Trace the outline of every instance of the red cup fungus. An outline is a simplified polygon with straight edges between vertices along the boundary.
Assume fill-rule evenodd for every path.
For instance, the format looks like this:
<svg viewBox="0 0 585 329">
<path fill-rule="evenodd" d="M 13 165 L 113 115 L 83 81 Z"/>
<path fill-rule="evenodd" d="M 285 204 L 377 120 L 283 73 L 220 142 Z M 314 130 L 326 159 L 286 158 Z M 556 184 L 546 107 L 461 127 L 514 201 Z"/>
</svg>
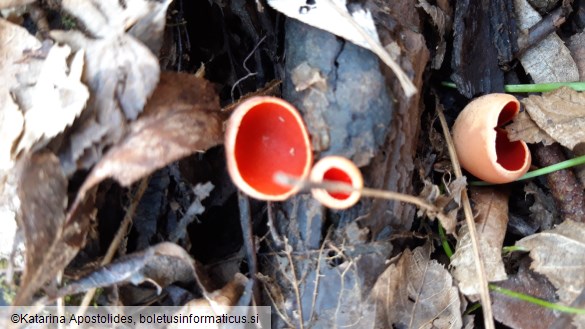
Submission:
<svg viewBox="0 0 585 329">
<path fill-rule="evenodd" d="M 311 181 L 317 182 L 321 182 L 325 180 L 329 181 L 349 184 L 358 190 L 363 188 L 363 177 L 358 167 L 352 162 L 344 157 L 336 156 L 327 156 L 318 161 L 312 169 L 310 176 Z M 359 200 L 362 193 L 357 190 L 350 193 L 344 192 L 330 192 L 324 189 L 314 188 L 312 192 L 313 197 L 326 207 L 334 209 L 345 209 L 355 205 Z"/>
<path fill-rule="evenodd" d="M 490 183 L 507 183 L 518 179 L 528 171 L 531 163 L 531 155 L 525 141 L 509 141 L 506 131 L 503 127 L 517 115 L 520 109 L 520 102 L 513 95 L 496 93 L 479 97 L 468 104 L 458 116 L 452 130 L 454 143 L 461 166 L 476 177 Z"/>
<path fill-rule="evenodd" d="M 305 125 L 299 113 L 294 106 L 281 99 L 267 96 L 251 98 L 243 102 L 235 109 L 227 123 L 225 137 L 225 147 L 228 171 L 235 185 L 247 195 L 260 200 L 274 201 L 285 200 L 299 190 L 298 186 L 283 186 L 274 181 L 275 173 L 280 172 L 301 179 L 307 179 L 312 162 L 312 152 L 308 133 Z"/>
</svg>

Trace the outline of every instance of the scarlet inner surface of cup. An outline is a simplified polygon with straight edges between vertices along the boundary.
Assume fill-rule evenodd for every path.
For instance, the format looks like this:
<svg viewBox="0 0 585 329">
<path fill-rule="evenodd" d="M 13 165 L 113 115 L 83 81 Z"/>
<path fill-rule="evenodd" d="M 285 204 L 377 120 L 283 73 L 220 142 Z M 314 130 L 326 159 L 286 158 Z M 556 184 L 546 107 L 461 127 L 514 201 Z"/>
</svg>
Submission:
<svg viewBox="0 0 585 329">
<path fill-rule="evenodd" d="M 504 168 L 510 171 L 520 170 L 524 165 L 526 158 L 526 150 L 521 141 L 512 142 L 508 139 L 508 135 L 506 130 L 501 127 L 512 120 L 516 116 L 519 111 L 519 105 L 515 102 L 508 102 L 501 111 L 498 118 L 498 126 L 495 128 L 496 132 L 496 146 L 497 162 Z"/>
<path fill-rule="evenodd" d="M 341 183 L 352 184 L 352 180 L 348 174 L 342 170 L 337 168 L 329 168 L 324 174 L 322 179 Z M 329 192 L 328 190 L 328 194 L 334 198 L 340 200 L 344 200 L 349 198 L 350 194 L 343 192 Z"/>
<path fill-rule="evenodd" d="M 242 120 L 236 137 L 235 148 L 235 157 L 238 169 L 244 181 L 261 193 L 272 195 L 278 195 L 290 191 L 291 187 L 282 186 L 274 182 L 273 178 L 276 172 L 282 172 L 297 177 L 302 176 L 307 164 L 308 152 L 302 125 L 289 110 L 280 104 L 270 103 L 261 103 L 248 111 Z"/>
</svg>

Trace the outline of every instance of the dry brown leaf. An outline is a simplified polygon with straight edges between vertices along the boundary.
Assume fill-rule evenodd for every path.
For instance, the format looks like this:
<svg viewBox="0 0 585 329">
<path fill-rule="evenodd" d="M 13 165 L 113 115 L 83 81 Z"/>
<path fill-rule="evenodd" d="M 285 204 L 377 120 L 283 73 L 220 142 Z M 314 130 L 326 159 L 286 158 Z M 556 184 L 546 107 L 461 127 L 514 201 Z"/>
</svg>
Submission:
<svg viewBox="0 0 585 329">
<path fill-rule="evenodd" d="M 233 279 L 231 280 L 222 288 L 207 294 L 207 299 L 203 298 L 199 299 L 195 299 L 188 302 L 186 306 L 193 307 L 210 306 L 209 299 L 221 306 L 225 307 L 236 306 L 239 300 L 245 289 L 245 287 L 248 282 L 248 278 L 241 273 L 236 273 Z"/>
<path fill-rule="evenodd" d="M 581 143 L 585 143 L 585 111 L 585 94 L 576 91 L 567 87 L 563 87 L 549 93 L 545 93 L 541 96 L 533 95 L 521 100 L 531 118 L 543 130 L 553 139 L 562 145 L 570 149 Z"/>
<path fill-rule="evenodd" d="M 431 5 L 428 1 L 424 0 L 418 0 L 418 4 L 417 7 L 421 7 L 431 18 L 437 30 L 439 37 L 438 45 L 436 47 L 436 52 L 433 58 L 432 63 L 432 68 L 437 70 L 441 68 L 446 51 L 446 42 L 445 35 L 452 30 L 452 19 L 450 15 L 442 10 L 439 6 Z"/>
<path fill-rule="evenodd" d="M 487 281 L 499 281 L 507 278 L 501 255 L 501 251 L 508 221 L 508 195 L 491 188 L 475 188 L 470 191 L 470 198 L 474 201 L 475 211 L 477 215 L 476 222 L 480 251 L 486 274 Z M 455 252 L 451 259 L 452 273 L 458 284 L 461 292 L 473 300 L 478 297 L 480 287 L 477 277 L 470 236 L 467 226 L 463 225 L 459 233 L 459 238 Z"/>
<path fill-rule="evenodd" d="M 35 1 L 36 0 L 2 0 L 4 1 L 0 2 L 0 9 L 4 9 L 19 6 L 23 6 L 31 3 Z"/>
<path fill-rule="evenodd" d="M 580 294 L 585 285 L 585 243 L 585 224 L 571 221 L 565 221 L 553 229 L 529 236 L 517 242 L 516 245 L 530 250 L 530 256 L 533 260 L 530 268 L 535 271 L 546 276 L 556 288 L 561 302 L 568 305 Z"/>
<path fill-rule="evenodd" d="M 478 234 L 487 240 L 489 246 L 501 249 L 502 248 L 508 222 L 508 202 L 509 196 L 507 192 L 500 189 L 487 187 L 483 188 L 474 187 L 470 189 L 470 198 L 474 204 L 474 212 L 476 216 L 475 220 Z"/>
<path fill-rule="evenodd" d="M 453 284 L 451 275 L 444 267 L 435 260 L 430 260 L 431 247 L 429 243 L 412 251 L 406 249 L 396 264 L 391 264 L 378 279 L 370 295 L 371 301 L 376 304 L 376 311 L 375 328 L 461 328 L 462 322 L 460 306 L 461 302 L 457 289 Z"/>
<path fill-rule="evenodd" d="M 41 47 L 41 43 L 24 29 L 3 19 L 0 19 L 0 81 L 3 81 L 0 85 L 0 178 L 2 175 L 2 171 L 13 167 L 12 155 L 11 157 L 13 145 L 22 132 L 24 122 L 24 118 L 22 113 L 12 98 L 9 90 L 17 85 L 17 81 L 16 76 L 22 72 L 26 71 L 28 67 L 22 63 L 22 59 L 26 56 L 25 51 L 32 51 Z"/>
<path fill-rule="evenodd" d="M 100 268 L 83 278 L 69 284 L 51 296 L 51 299 L 63 296 L 81 293 L 93 288 L 106 287 L 116 284 L 130 283 L 137 285 L 145 282 L 149 282 L 155 285 L 159 293 L 162 289 L 175 282 L 187 283 L 198 279 L 194 261 L 190 255 L 181 247 L 175 244 L 168 242 L 163 242 L 147 249 L 124 256 L 112 263 Z"/>
<path fill-rule="evenodd" d="M 166 73 L 161 76 L 160 84 L 155 91 L 142 116 L 130 125 L 128 135 L 117 145 L 112 147 L 102 159 L 94 168 L 84 183 L 85 188 L 92 186 L 109 177 L 116 179 L 120 184 L 127 186 L 172 162 L 196 152 L 201 152 L 221 143 L 223 137 L 222 128 L 222 122 L 219 115 L 219 100 L 211 84 L 205 80 L 188 74 Z"/>
<path fill-rule="evenodd" d="M 553 311 L 550 309 L 499 293 L 493 291 L 492 295 L 494 316 L 496 320 L 514 329 L 541 329 L 550 328 L 556 317 Z M 542 276 L 528 269 L 526 262 L 522 261 L 517 274 L 510 276 L 507 280 L 497 283 L 498 286 L 507 289 L 532 296 L 552 302 L 556 302 L 557 297 L 554 288 L 548 280 Z M 530 314 L 530 316 L 525 315 Z"/>
<path fill-rule="evenodd" d="M 160 69 L 156 56 L 136 38 L 125 31 L 133 25 L 138 29 L 134 34 L 140 37 L 146 31 L 158 31 L 164 23 L 165 15 L 170 0 L 160 1 L 133 0 L 122 3 L 116 1 L 74 0 L 63 1 L 63 8 L 73 16 L 84 26 L 87 36 L 78 31 L 52 31 L 51 35 L 54 39 L 67 44 L 74 49 L 85 49 L 85 61 L 84 80 L 92 93 L 88 105 L 88 113 L 82 116 L 77 124 L 73 127 L 67 144 L 63 145 L 59 155 L 67 175 L 71 175 L 77 168 L 89 168 L 101 158 L 103 150 L 108 146 L 119 141 L 125 133 L 128 120 L 134 120 L 142 111 L 146 102 L 158 82 Z M 145 37 L 150 47 L 156 48 L 160 34 Z"/>
<path fill-rule="evenodd" d="M 425 180 L 425 185 L 419 196 L 446 213 L 445 220 L 439 219 L 447 234 L 454 234 L 457 222 L 457 214 L 461 204 L 461 194 L 463 189 L 467 187 L 466 176 L 451 181 L 447 186 L 447 194 L 441 194 L 439 187 Z M 419 209 L 417 213 L 419 217 L 426 214 L 431 220 L 435 220 L 435 214 L 429 213 Z"/>
<path fill-rule="evenodd" d="M 560 219 L 559 212 L 550 193 L 546 193 L 533 182 L 529 182 L 525 185 L 524 190 L 527 195 L 533 195 L 535 200 L 533 205 L 529 207 L 530 215 L 530 219 L 535 229 L 547 230 L 552 228 L 553 224 L 559 219 Z"/>
<path fill-rule="evenodd" d="M 535 123 L 527 113 L 526 111 L 522 111 L 514 118 L 513 122 L 505 127 L 508 133 L 508 137 L 510 141 L 516 141 L 521 140 L 527 143 L 539 143 L 541 142 L 545 145 L 551 145 L 555 140 L 551 137 Z"/>
<path fill-rule="evenodd" d="M 207 294 L 206 298 L 196 299 L 190 301 L 175 314 L 188 314 L 207 315 L 214 316 L 223 314 L 252 316 L 258 316 L 255 321 L 259 322 L 256 327 L 261 328 L 269 327 L 268 325 L 271 315 L 271 310 L 269 307 L 255 308 L 251 310 L 248 308 L 238 307 L 238 303 L 242 294 L 246 293 L 246 290 L 251 288 L 251 283 L 242 273 L 236 273 L 232 279 L 224 286 L 220 289 Z M 243 323 L 232 323 L 229 327 L 235 329 L 244 329 L 251 326 Z M 220 323 L 206 325 L 205 328 L 212 329 L 216 329 L 225 328 Z M 185 328 L 182 325 L 170 325 L 167 329 L 176 329 Z"/>
<path fill-rule="evenodd" d="M 544 39 L 539 43 L 526 51 L 520 58 L 522 65 L 527 73 L 531 76 L 535 83 L 556 82 L 570 82 L 579 80 L 579 76 L 576 64 L 572 58 L 570 52 L 560 37 L 555 32 Z M 523 30 L 527 30 L 542 19 L 538 12 L 529 5 L 526 0 L 514 0 L 514 6 L 517 19 L 518 27 Z"/>
<path fill-rule="evenodd" d="M 567 47 L 568 47 L 574 60 L 575 60 L 579 73 L 580 81 L 585 81 L 585 32 L 581 32 L 573 35 L 569 39 L 567 43 Z"/>
<path fill-rule="evenodd" d="M 477 277 L 473 255 L 471 240 L 467 226 L 465 224 L 459 231 L 459 239 L 456 248 L 456 250 L 451 259 L 452 273 L 453 277 L 457 280 L 460 291 L 471 300 L 477 301 L 479 297 L 479 284 Z M 506 275 L 501 256 L 501 248 L 490 247 L 485 239 L 479 237 L 479 245 L 480 253 L 483 259 L 484 267 L 488 281 L 497 281 L 506 279 Z"/>
<path fill-rule="evenodd" d="M 27 304 L 34 293 L 47 281 L 54 278 L 54 274 L 62 268 L 60 262 L 62 258 L 67 258 L 76 252 L 63 241 L 62 229 L 65 218 L 65 210 L 67 203 L 67 180 L 62 171 L 58 158 L 50 152 L 42 152 L 23 159 L 18 168 L 18 194 L 21 204 L 21 214 L 17 216 L 19 227 L 23 233 L 26 250 L 26 260 L 25 267 L 19 290 L 13 304 L 18 305 Z M 49 251 L 56 249 L 60 250 L 57 256 Z"/>
<path fill-rule="evenodd" d="M 324 0 L 310 3 L 304 0 L 268 0 L 268 4 L 273 8 L 291 18 L 293 18 L 311 26 L 321 29 L 338 36 L 359 46 L 372 51 L 375 54 L 394 72 L 407 98 L 409 98 L 415 94 L 417 90 L 413 83 L 403 70 L 394 60 L 382 45 L 371 12 L 369 8 L 359 3 L 351 3 L 346 0 Z"/>
<path fill-rule="evenodd" d="M 15 150 L 15 154 L 32 149 L 39 149 L 46 145 L 49 141 L 70 126 L 83 110 L 89 97 L 89 92 L 86 86 L 80 82 L 83 68 L 83 51 L 79 51 L 72 56 L 71 65 L 68 66 L 67 61 L 71 51 L 69 47 L 54 45 L 48 51 L 46 58 L 32 57 L 27 58 L 28 65 L 34 67 L 29 71 L 21 74 L 17 77 L 20 84 L 13 89 L 14 98 L 24 113 L 24 131 Z"/>
<path fill-rule="evenodd" d="M 161 77 L 160 83 L 140 118 L 130 125 L 129 132 L 119 145 L 113 146 L 97 165 L 92 170 L 79 190 L 77 197 L 67 216 L 67 227 L 81 227 L 80 232 L 74 239 L 79 243 L 84 239 L 89 218 L 85 216 L 94 204 L 86 197 L 92 195 L 97 185 L 103 180 L 110 177 L 127 186 L 168 164 L 192 153 L 204 151 L 220 143 L 223 137 L 221 128 L 222 122 L 219 116 L 219 99 L 210 83 L 203 79 L 188 74 L 174 73 L 165 73 Z"/>
</svg>

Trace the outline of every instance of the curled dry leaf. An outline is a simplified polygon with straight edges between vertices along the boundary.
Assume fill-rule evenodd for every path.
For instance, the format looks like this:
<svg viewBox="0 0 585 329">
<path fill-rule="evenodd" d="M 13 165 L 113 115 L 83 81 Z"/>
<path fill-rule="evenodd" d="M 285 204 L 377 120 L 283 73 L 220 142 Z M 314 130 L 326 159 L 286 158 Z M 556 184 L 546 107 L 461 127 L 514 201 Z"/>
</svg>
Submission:
<svg viewBox="0 0 585 329">
<path fill-rule="evenodd" d="M 13 145 L 22 132 L 24 122 L 24 118 L 22 113 L 12 98 L 10 93 L 11 89 L 17 85 L 17 75 L 28 70 L 28 66 L 21 61 L 26 56 L 25 52 L 35 50 L 41 47 L 41 43 L 24 29 L 3 19 L 0 19 L 0 79 L 2 82 L 0 85 L 0 177 L 3 177 L 2 171 L 9 169 L 13 166 L 12 153 Z"/>
<path fill-rule="evenodd" d="M 577 144 L 585 143 L 585 130 L 582 129 L 585 125 L 585 94 L 567 87 L 564 87 L 548 93 L 544 93 L 542 96 L 532 95 L 522 100 L 527 112 L 535 123 L 553 139 L 569 149 L 574 149 Z"/>
<path fill-rule="evenodd" d="M 89 97 L 89 92 L 86 86 L 80 81 L 83 68 L 83 49 L 73 55 L 70 66 L 66 63 L 72 50 L 67 46 L 52 45 L 44 59 L 34 56 L 28 57 L 26 60 L 31 68 L 29 72 L 18 74 L 19 85 L 13 88 L 14 97 L 24 115 L 24 132 L 15 149 L 15 154 L 32 149 L 39 149 L 73 123 L 83 110 Z"/>
<path fill-rule="evenodd" d="M 463 326 L 460 307 L 461 303 L 457 288 L 453 285 L 452 278 L 448 271 L 435 260 L 430 260 L 431 247 L 429 243 L 412 251 L 406 249 L 396 264 L 391 264 L 378 279 L 370 295 L 371 301 L 376 304 L 376 311 L 375 328 L 391 328 L 395 327 L 422 328 L 459 328 Z"/>
<path fill-rule="evenodd" d="M 186 74 L 174 73 L 166 73 L 161 76 L 160 84 L 155 91 L 142 116 L 129 126 L 129 132 L 119 144 L 111 148 L 98 164 L 94 168 L 83 185 L 82 190 L 95 185 L 109 177 L 116 179 L 120 184 L 127 186 L 172 162 L 196 152 L 201 152 L 221 143 L 223 137 L 221 119 L 219 115 L 219 99 L 210 83 L 203 79 Z"/>
<path fill-rule="evenodd" d="M 116 284 L 120 284 L 131 283 L 137 285 L 145 282 L 149 282 L 155 285 L 159 293 L 162 289 L 175 282 L 189 283 L 198 280 L 194 259 L 181 247 L 175 244 L 168 242 L 163 242 L 144 250 L 127 255 L 97 270 L 85 277 L 69 284 L 51 296 L 52 299 L 63 296 L 84 292 L 92 288 L 107 287 Z"/>
<path fill-rule="evenodd" d="M 470 190 L 470 197 L 473 201 L 475 206 L 475 213 L 477 213 L 476 224 L 479 242 L 480 252 L 488 281 L 499 281 L 507 278 L 501 254 L 502 247 L 508 221 L 508 195 L 495 189 L 489 188 L 475 188 Z M 455 253 L 451 258 L 452 274 L 457 280 L 461 292 L 473 300 L 479 296 L 479 284 L 474 262 L 470 234 L 465 224 L 460 231 Z"/>
<path fill-rule="evenodd" d="M 426 180 L 425 185 L 422 192 L 420 193 L 420 197 L 425 199 L 430 203 L 435 205 L 439 210 L 443 211 L 448 215 L 439 219 L 447 234 L 454 234 L 457 222 L 457 214 L 461 204 L 461 192 L 467 187 L 466 176 L 451 181 L 447 186 L 447 194 L 441 194 L 439 187 Z M 436 215 L 419 209 L 417 213 L 419 217 L 426 214 L 431 220 L 435 219 Z"/>
<path fill-rule="evenodd" d="M 585 285 L 585 245 L 585 224 L 567 220 L 560 224 L 556 228 L 529 236 L 517 242 L 516 245 L 530 250 L 530 256 L 533 261 L 530 268 L 538 273 L 542 274 L 547 277 L 556 288 L 561 302 L 567 305 L 571 304 L 580 293 Z"/>
<path fill-rule="evenodd" d="M 321 1 L 309 6 L 305 0 L 268 0 L 268 4 L 278 11 L 292 18 L 299 20 L 304 23 L 332 33 L 366 49 L 370 49 L 370 46 L 364 38 L 352 25 L 348 23 L 346 18 L 337 12 L 334 6 L 340 6 L 345 9 L 347 13 L 346 0 L 341 0 Z M 379 38 L 370 11 L 356 7 L 351 15 L 359 24 L 369 37 L 375 40 L 379 43 Z"/>
<path fill-rule="evenodd" d="M 545 146 L 554 143 L 554 139 L 551 137 L 534 122 L 526 111 L 522 111 L 514 119 L 512 123 L 506 126 L 505 128 L 508 133 L 508 137 L 510 141 L 517 141 L 521 140 L 527 143 L 538 143 L 542 142 Z"/>
<path fill-rule="evenodd" d="M 370 10 L 361 4 L 357 3 L 351 3 L 345 0 L 323 0 L 310 3 L 304 0 L 268 0 L 268 4 L 275 9 L 291 18 L 296 19 L 304 23 L 323 30 L 343 38 L 359 46 L 370 50 L 374 53 L 394 72 L 400 83 L 406 96 L 410 97 L 416 93 L 416 88 L 410 79 L 392 58 L 382 45 Z"/>
<path fill-rule="evenodd" d="M 570 52 L 560 37 L 555 32 L 544 39 L 538 44 L 526 51 L 520 58 L 522 65 L 527 73 L 531 76 L 535 83 L 556 82 L 562 82 L 579 81 L 579 75 L 575 62 L 572 58 Z M 514 0 L 514 6 L 518 24 L 520 29 L 526 30 L 539 22 L 542 18 L 535 9 L 534 10 L 526 0 Z"/>
<path fill-rule="evenodd" d="M 91 92 L 87 112 L 72 129 L 68 143 L 62 146 L 59 156 L 68 175 L 72 174 L 77 168 L 89 168 L 99 160 L 105 148 L 121 139 L 125 132 L 128 120 L 134 120 L 141 113 L 146 102 L 158 82 L 160 70 L 157 58 L 148 48 L 133 36 L 125 32 L 133 25 L 139 30 L 135 35 L 142 38 L 144 31 L 158 31 L 164 23 L 166 9 L 171 1 L 167 0 L 161 2 L 155 1 L 133 0 L 122 3 L 116 1 L 76 0 L 63 1 L 63 9 L 78 19 L 87 31 L 87 36 L 78 31 L 52 31 L 51 36 L 60 42 L 66 43 L 75 50 L 85 49 L 85 62 L 84 79 Z M 145 37 L 150 46 L 155 47 L 161 35 L 157 34 Z"/>
</svg>

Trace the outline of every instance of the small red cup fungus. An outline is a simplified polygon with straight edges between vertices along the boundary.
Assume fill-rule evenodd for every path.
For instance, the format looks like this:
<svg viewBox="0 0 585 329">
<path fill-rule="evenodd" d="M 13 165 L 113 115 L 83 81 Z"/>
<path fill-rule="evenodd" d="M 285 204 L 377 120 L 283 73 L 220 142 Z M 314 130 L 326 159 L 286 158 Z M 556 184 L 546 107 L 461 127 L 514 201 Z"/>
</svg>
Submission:
<svg viewBox="0 0 585 329">
<path fill-rule="evenodd" d="M 348 184 L 357 189 L 363 188 L 363 177 L 358 167 L 352 162 L 344 157 L 336 156 L 327 156 L 318 161 L 312 169 L 310 176 L 311 181 L 317 182 L 321 182 L 325 180 L 335 182 Z M 312 196 L 325 206 L 334 209 L 345 209 L 354 205 L 359 201 L 361 194 L 358 190 L 350 193 L 344 192 L 330 192 L 324 189 L 314 188 L 312 191 Z"/>
<path fill-rule="evenodd" d="M 228 171 L 235 185 L 246 194 L 257 199 L 271 201 L 284 200 L 299 190 L 298 186 L 283 186 L 274 181 L 274 173 L 281 172 L 302 179 L 307 179 L 312 162 L 312 154 L 309 137 L 306 127 L 300 115 L 294 106 L 283 100 L 275 97 L 262 96 L 250 98 L 242 103 L 235 109 L 227 123 L 225 137 L 225 146 Z"/>
<path fill-rule="evenodd" d="M 452 129 L 454 144 L 462 167 L 475 176 L 489 183 L 505 183 L 513 181 L 524 175 L 529 169 L 531 162 L 531 155 L 525 142 L 521 141 L 511 142 L 508 138 L 507 133 L 503 126 L 510 121 L 518 114 L 520 107 L 519 101 L 513 95 L 496 93 L 479 97 L 468 104 L 459 115 Z"/>
</svg>

